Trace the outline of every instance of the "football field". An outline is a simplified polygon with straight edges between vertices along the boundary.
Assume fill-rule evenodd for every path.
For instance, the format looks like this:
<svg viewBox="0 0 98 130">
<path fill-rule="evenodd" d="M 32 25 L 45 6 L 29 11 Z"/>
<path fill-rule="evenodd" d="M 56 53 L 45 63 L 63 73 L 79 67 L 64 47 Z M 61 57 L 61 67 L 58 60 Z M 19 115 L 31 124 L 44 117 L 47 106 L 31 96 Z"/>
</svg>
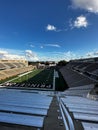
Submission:
<svg viewBox="0 0 98 130">
<path fill-rule="evenodd" d="M 18 77 L 16 77 L 16 78 L 9 81 L 3 84 L 10 87 L 18 87 L 33 88 L 47 88 L 52 89 L 53 87 L 53 79 L 54 69 L 52 68 L 49 68 L 45 69 L 36 69 L 29 72 L 18 75 Z"/>
</svg>

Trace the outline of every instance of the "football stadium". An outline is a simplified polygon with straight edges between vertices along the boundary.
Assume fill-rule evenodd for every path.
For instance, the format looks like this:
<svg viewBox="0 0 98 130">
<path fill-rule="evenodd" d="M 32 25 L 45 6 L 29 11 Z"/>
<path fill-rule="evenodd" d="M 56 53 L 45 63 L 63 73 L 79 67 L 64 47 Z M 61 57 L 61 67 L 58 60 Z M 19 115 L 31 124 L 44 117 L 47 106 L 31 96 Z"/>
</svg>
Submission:
<svg viewBox="0 0 98 130">
<path fill-rule="evenodd" d="M 0 130 L 98 130 L 98 0 L 0 0 Z"/>
<path fill-rule="evenodd" d="M 60 130 L 90 130 L 92 129 L 97 130 L 98 126 L 98 58 L 89 58 L 91 59 L 74 60 L 67 62 L 66 61 L 66 65 L 55 64 L 51 66 L 51 62 L 48 66 L 46 65 L 43 66 L 38 63 L 30 65 L 27 61 L 22 61 L 0 60 L 0 82 L 1 80 L 0 89 L 0 129 L 4 130 L 8 129 L 9 130 L 18 130 L 18 129 L 22 130 L 26 129 L 49 130 L 59 129 Z"/>
</svg>

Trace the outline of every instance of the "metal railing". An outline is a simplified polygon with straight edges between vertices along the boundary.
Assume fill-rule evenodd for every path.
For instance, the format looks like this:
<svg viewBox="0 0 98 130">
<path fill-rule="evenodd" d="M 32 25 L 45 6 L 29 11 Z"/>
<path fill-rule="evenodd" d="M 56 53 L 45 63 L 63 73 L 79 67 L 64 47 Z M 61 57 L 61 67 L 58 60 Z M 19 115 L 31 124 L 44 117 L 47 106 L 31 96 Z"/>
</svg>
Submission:
<svg viewBox="0 0 98 130">
<path fill-rule="evenodd" d="M 64 105 L 63 101 L 60 99 L 61 98 L 57 96 L 57 97 L 59 104 L 60 109 L 63 119 L 65 127 L 66 130 L 75 130 L 73 121 L 69 113 Z"/>
</svg>

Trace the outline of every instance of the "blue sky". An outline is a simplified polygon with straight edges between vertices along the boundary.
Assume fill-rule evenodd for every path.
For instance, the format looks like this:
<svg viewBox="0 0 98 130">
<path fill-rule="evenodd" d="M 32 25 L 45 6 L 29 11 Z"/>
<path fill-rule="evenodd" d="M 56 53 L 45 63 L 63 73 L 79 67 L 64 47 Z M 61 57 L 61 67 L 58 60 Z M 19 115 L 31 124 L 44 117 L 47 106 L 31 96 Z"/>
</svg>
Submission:
<svg viewBox="0 0 98 130">
<path fill-rule="evenodd" d="M 98 56 L 98 0 L 90 0 L 92 1 L 86 0 L 0 0 L 0 58 L 3 59 L 25 59 L 34 61 L 39 60 L 56 60 L 54 61 L 63 60 L 68 60 L 78 58 L 93 57 Z"/>
</svg>

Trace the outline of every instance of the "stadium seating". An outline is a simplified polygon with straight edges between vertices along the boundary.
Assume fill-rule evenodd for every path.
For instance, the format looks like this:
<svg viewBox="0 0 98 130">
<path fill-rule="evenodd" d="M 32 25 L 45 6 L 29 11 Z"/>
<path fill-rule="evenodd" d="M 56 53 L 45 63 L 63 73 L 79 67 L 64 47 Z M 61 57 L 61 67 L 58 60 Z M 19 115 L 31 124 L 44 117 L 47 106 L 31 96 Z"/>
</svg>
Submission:
<svg viewBox="0 0 98 130">
<path fill-rule="evenodd" d="M 7 130 L 8 130 L 11 128 L 12 124 L 18 126 L 16 127 L 24 126 L 23 130 L 25 130 L 25 127 L 28 126 L 28 129 L 38 130 L 42 128 L 44 124 L 44 119 L 47 115 L 48 110 L 50 105 L 52 101 L 52 97 L 46 96 L 48 95 L 44 95 L 37 93 L 30 93 L 30 91 L 22 90 L 24 91 L 18 90 L 13 89 L 15 90 L 9 89 L 11 90 L 5 89 L 1 89 L 0 92 L 0 129 L 3 130 L 4 130 L 4 126 L 3 128 L 2 124 L 8 124 L 7 126 Z M 13 129 L 15 128 L 16 129 L 14 126 Z M 9 126 L 9 129 L 8 128 Z"/>
<path fill-rule="evenodd" d="M 87 95 L 88 95 L 90 91 L 94 88 L 94 85 L 83 85 L 85 86 L 80 86 L 72 88 L 70 88 L 67 90 L 61 93 L 62 92 L 59 92 L 58 97 L 58 99 L 61 110 L 63 109 L 63 110 L 62 114 L 64 119 L 65 119 L 65 124 L 66 128 L 69 128 L 71 130 L 97 130 L 98 128 L 98 103 L 97 99 L 92 100 L 88 99 Z"/>
<path fill-rule="evenodd" d="M 12 63 L 3 63 L 9 68 L 15 68 L 15 64 L 14 66 Z"/>
<path fill-rule="evenodd" d="M 6 75 L 4 73 L 0 72 L 0 80 L 2 80 L 6 78 Z"/>
<path fill-rule="evenodd" d="M 15 76 L 19 74 L 21 74 L 32 70 L 33 68 L 33 66 L 32 65 L 28 66 L 27 66 L 23 63 L 0 63 L 0 80 Z"/>
<path fill-rule="evenodd" d="M 6 66 L 2 63 L 0 63 L 0 70 L 2 70 L 6 69 Z"/>
<path fill-rule="evenodd" d="M 92 62 L 88 60 L 88 61 L 84 59 L 83 61 L 83 58 L 81 62 L 81 60 L 78 60 L 74 61 L 74 60 L 69 62 L 66 66 L 61 68 L 60 71 L 61 72 L 63 76 L 66 81 L 66 82 L 70 82 L 69 86 L 79 86 L 85 84 L 85 83 L 88 84 L 92 82 L 93 83 L 98 81 L 98 62 Z"/>
<path fill-rule="evenodd" d="M 95 82 L 86 77 L 82 74 L 81 74 L 78 72 L 74 70 L 69 68 L 66 66 L 64 67 L 63 67 L 59 70 L 63 76 L 63 77 L 67 83 L 69 87 L 74 87 L 88 84 L 94 83 Z"/>
<path fill-rule="evenodd" d="M 27 78 L 27 80 L 19 83 L 5 82 L 3 85 L 5 86 L 0 86 L 1 87 L 0 92 L 0 120 L 1 124 L 0 129 L 4 128 L 2 124 L 7 124 L 7 127 L 11 128 L 9 127 L 17 128 L 21 126 L 24 128 L 28 126 L 28 128 L 40 130 L 45 129 L 45 126 L 47 126 L 48 130 L 57 129 L 63 130 L 63 126 L 66 130 L 97 130 L 98 128 L 98 95 L 98 84 L 96 84 L 96 91 L 95 88 L 95 82 L 94 77 L 90 77 L 96 75 L 97 75 L 98 69 L 97 67 L 98 63 L 84 62 L 80 62 L 78 61 L 76 62 L 72 61 L 74 62 L 69 62 L 66 66 L 60 67 L 59 70 L 63 76 L 69 87 L 66 91 L 61 92 L 55 91 L 52 89 L 53 87 L 51 83 L 49 85 L 48 81 L 51 76 L 49 75 L 55 74 L 50 72 L 50 70 L 42 70 L 37 73 L 37 76 L 40 75 L 40 78 L 36 77 L 36 75 L 35 74 L 33 79 L 33 77 Z M 0 77 L 9 77 L 17 75 L 20 75 L 17 77 L 20 77 L 24 75 L 29 73 L 33 68 L 32 66 L 23 66 L 23 65 L 19 63 L 20 64 L 13 64 L 17 66 L 16 67 L 3 70 L 0 71 Z M 53 124 L 54 118 L 53 119 L 53 120 L 51 119 L 52 115 L 57 112 L 57 115 L 55 115 L 56 119 L 55 123 Z M 49 123 L 54 126 L 58 124 L 61 128 L 55 127 L 51 129 Z M 48 123 L 46 123 L 47 118 L 48 119 Z M 52 78 L 52 83 L 53 81 L 53 76 Z M 52 104 L 51 108 L 50 104 Z M 28 76 L 27 74 L 26 77 Z"/>
</svg>

